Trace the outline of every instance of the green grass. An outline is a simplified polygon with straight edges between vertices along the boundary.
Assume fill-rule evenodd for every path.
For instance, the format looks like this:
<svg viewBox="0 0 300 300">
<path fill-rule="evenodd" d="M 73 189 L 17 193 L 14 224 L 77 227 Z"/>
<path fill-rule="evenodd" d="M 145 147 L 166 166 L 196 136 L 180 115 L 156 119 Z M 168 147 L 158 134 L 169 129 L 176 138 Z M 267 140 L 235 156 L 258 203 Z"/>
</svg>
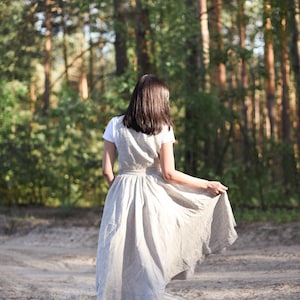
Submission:
<svg viewBox="0 0 300 300">
<path fill-rule="evenodd" d="M 296 222 L 300 222 L 300 208 L 294 208 L 293 209 L 287 208 L 270 208 L 263 210 L 260 208 L 251 208 L 237 207 L 233 209 L 234 213 L 237 223 L 248 222 L 246 223 L 257 222 L 273 222 L 278 224 Z"/>
<path fill-rule="evenodd" d="M 13 224 L 17 224 L 23 221 L 31 222 L 49 218 L 56 219 L 68 219 L 74 217 L 78 218 L 78 222 L 81 219 L 88 219 L 95 215 L 97 220 L 101 212 L 102 208 L 98 206 L 84 207 L 74 207 L 70 206 L 64 207 L 65 206 L 57 207 L 34 207 L 30 206 L 26 207 L 0 207 L 0 215 L 3 215 L 9 218 Z M 268 208 L 265 210 L 261 209 L 263 208 L 253 207 L 233 206 L 233 211 L 237 224 L 260 222 L 273 222 L 279 224 L 296 222 L 300 222 L 300 208 Z"/>
</svg>

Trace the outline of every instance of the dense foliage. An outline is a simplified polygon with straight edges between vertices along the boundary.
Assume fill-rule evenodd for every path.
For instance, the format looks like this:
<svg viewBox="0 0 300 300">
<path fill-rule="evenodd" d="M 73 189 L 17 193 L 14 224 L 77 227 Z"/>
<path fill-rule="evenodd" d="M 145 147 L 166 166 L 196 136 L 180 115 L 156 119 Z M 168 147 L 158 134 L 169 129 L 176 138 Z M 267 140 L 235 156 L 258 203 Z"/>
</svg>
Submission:
<svg viewBox="0 0 300 300">
<path fill-rule="evenodd" d="M 162 1 L 140 0 L 133 1 L 35 0 L 5 0 L 0 3 L 0 110 L 0 205 L 102 205 L 107 189 L 101 171 L 102 133 L 110 117 L 124 110 L 137 77 L 143 73 L 152 72 L 165 79 L 171 90 L 172 113 L 178 142 L 175 146 L 177 168 L 204 178 L 219 179 L 230 187 L 232 205 L 266 209 L 270 207 L 299 208 L 299 129 L 300 105 L 297 81 L 299 71 L 297 61 L 300 51 L 294 47 L 298 40 L 295 24 L 295 0 L 284 6 L 280 1 L 256 1 L 255 5 L 242 0 L 228 1 L 199 1 L 200 7 L 193 1 Z M 207 4 L 208 29 L 199 21 L 203 4 Z M 208 54 L 204 43 L 206 35 L 210 36 Z M 284 47 L 283 32 L 287 37 L 287 52 Z M 273 64 L 269 65 L 271 52 L 274 56 Z M 268 33 L 268 19 L 273 25 Z M 274 78 L 270 74 L 273 66 Z M 271 6 L 271 13 L 266 9 Z"/>
</svg>

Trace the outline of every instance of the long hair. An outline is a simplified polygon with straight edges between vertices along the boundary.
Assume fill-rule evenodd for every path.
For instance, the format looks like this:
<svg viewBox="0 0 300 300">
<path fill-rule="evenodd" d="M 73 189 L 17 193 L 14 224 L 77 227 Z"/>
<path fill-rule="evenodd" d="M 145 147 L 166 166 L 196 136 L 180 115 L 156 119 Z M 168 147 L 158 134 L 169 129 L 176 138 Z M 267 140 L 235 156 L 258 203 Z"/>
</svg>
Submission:
<svg viewBox="0 0 300 300">
<path fill-rule="evenodd" d="M 124 115 L 123 123 L 127 127 L 149 135 L 158 134 L 162 129 L 163 125 L 172 126 L 172 122 L 170 117 L 169 94 L 169 90 L 164 82 L 155 76 L 146 74 L 139 79 L 132 94 L 130 103 Z"/>
</svg>

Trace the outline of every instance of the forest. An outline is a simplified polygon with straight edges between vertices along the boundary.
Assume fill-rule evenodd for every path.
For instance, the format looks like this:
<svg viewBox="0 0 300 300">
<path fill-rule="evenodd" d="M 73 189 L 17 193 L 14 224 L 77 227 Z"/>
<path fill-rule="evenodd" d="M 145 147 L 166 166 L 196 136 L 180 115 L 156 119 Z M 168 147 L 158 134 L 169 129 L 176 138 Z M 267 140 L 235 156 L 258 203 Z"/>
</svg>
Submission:
<svg viewBox="0 0 300 300">
<path fill-rule="evenodd" d="M 0 206 L 82 206 L 86 207 L 103 205 L 108 187 L 102 175 L 101 160 L 103 142 L 102 135 L 107 123 L 112 116 L 122 113 L 129 103 L 131 93 L 137 79 L 141 74 L 152 73 L 165 80 L 170 89 L 171 112 L 177 141 L 174 147 L 177 169 L 202 178 L 219 180 L 228 185 L 231 202 L 234 207 L 256 208 L 265 211 L 272 208 L 299 209 L 300 177 L 300 130 L 300 1 L 262 0 L 157 0 L 1 0 L 0 6 Z"/>
</svg>

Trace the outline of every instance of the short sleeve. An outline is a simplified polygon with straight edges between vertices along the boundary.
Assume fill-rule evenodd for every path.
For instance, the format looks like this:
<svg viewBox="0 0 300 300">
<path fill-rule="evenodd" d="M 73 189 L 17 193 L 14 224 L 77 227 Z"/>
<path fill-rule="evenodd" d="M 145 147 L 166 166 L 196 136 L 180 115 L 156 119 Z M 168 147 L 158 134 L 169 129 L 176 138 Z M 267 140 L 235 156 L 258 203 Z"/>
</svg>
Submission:
<svg viewBox="0 0 300 300">
<path fill-rule="evenodd" d="M 165 126 L 162 131 L 161 134 L 162 134 L 161 138 L 161 142 L 162 144 L 170 142 L 175 142 L 175 138 L 173 129 L 172 126 L 169 130 L 168 126 Z"/>
<path fill-rule="evenodd" d="M 114 124 L 114 119 L 111 119 L 108 124 L 104 132 L 103 137 L 106 140 L 110 142 L 115 143 Z"/>
</svg>

